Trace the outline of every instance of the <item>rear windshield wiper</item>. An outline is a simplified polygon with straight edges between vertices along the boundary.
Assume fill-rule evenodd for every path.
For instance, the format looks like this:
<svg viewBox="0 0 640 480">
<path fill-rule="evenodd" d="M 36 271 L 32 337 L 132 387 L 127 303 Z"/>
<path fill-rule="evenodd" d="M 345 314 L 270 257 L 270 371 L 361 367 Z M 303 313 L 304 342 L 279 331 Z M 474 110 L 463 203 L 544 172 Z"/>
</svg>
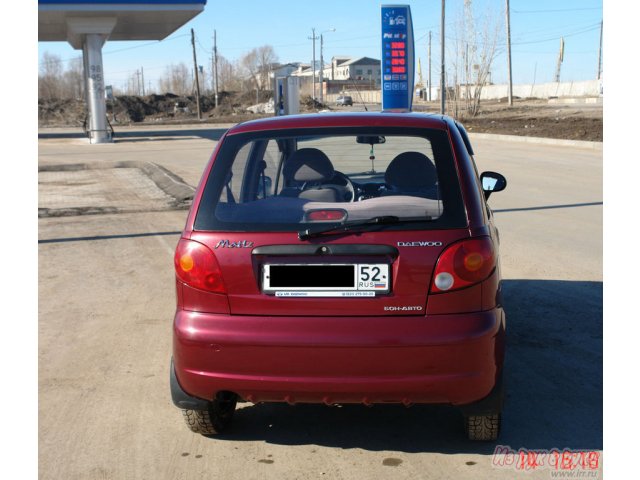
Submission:
<svg viewBox="0 0 640 480">
<path fill-rule="evenodd" d="M 401 218 L 401 217 L 389 215 L 390 216 L 378 216 L 367 219 L 348 222 L 335 226 L 312 229 L 311 228 L 297 232 L 300 240 L 304 240 L 330 233 L 340 233 L 352 231 L 357 231 L 374 226 L 395 224 L 402 223 L 420 223 L 433 221 L 433 218 L 428 216 L 422 217 Z"/>
</svg>

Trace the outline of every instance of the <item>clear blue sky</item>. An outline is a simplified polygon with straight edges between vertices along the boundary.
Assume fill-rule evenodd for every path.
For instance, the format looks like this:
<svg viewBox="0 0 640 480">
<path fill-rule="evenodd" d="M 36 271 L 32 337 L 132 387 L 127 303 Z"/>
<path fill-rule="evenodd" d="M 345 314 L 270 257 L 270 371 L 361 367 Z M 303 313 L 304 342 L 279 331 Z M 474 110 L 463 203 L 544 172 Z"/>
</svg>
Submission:
<svg viewBox="0 0 640 480">
<path fill-rule="evenodd" d="M 324 53 L 325 62 L 335 55 L 380 57 L 380 3 L 369 0 L 324 0 L 320 2 L 281 0 L 208 0 L 204 12 L 162 42 L 108 42 L 104 48 L 105 82 L 120 88 L 134 71 L 143 66 L 146 80 L 154 85 L 168 64 L 183 62 L 192 66 L 192 58 L 189 31 L 193 27 L 197 37 L 198 63 L 208 68 L 210 64 L 213 30 L 217 30 L 218 52 L 232 61 L 254 47 L 268 44 L 273 46 L 281 62 L 310 62 L 312 55 L 311 28 L 316 27 L 316 34 L 334 28 L 335 32 L 325 32 Z M 511 0 L 512 59 L 514 83 L 531 83 L 535 76 L 536 84 L 553 80 L 561 35 L 565 37 L 565 52 L 561 80 L 590 80 L 596 77 L 602 5 L 602 0 Z M 427 75 L 427 35 L 432 30 L 432 82 L 439 82 L 440 20 L 440 0 L 404 1 L 411 5 L 416 43 L 416 57 L 421 59 L 423 75 Z M 503 83 L 507 80 L 504 16 L 505 0 L 472 0 L 478 16 L 487 15 L 500 25 L 499 53 L 492 69 L 494 83 Z M 456 20 L 459 16 L 464 0 L 447 0 L 446 21 L 447 60 L 451 59 Z M 39 57 L 46 51 L 59 55 L 64 61 L 80 55 L 65 42 L 38 43 Z M 319 59 L 319 41 L 316 54 Z"/>
</svg>

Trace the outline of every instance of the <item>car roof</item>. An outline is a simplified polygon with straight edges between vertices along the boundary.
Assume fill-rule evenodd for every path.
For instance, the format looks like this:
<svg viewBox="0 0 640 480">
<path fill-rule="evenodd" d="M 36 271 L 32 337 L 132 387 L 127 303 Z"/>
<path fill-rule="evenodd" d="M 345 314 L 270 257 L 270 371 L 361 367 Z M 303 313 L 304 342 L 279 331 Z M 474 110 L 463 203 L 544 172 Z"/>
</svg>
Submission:
<svg viewBox="0 0 640 480">
<path fill-rule="evenodd" d="M 318 113 L 282 116 L 259 119 L 241 123 L 233 127 L 228 131 L 228 135 L 269 130 L 308 128 L 353 127 L 368 127 L 372 126 L 381 127 L 406 127 L 427 128 L 443 130 L 447 130 L 449 118 L 439 114 L 434 114 L 411 112 L 402 113 L 380 112 L 352 112 L 348 113 Z"/>
</svg>

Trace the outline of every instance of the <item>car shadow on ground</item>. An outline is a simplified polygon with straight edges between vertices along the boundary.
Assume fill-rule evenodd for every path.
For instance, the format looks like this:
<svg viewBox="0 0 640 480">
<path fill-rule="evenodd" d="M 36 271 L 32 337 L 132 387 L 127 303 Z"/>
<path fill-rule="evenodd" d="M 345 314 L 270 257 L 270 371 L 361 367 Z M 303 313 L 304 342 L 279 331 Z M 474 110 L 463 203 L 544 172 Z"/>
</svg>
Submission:
<svg viewBox="0 0 640 480">
<path fill-rule="evenodd" d="M 172 137 L 167 139 L 186 137 L 190 139 L 196 138 L 200 138 L 217 141 L 228 130 L 224 128 L 212 128 L 184 129 L 179 128 L 168 130 L 130 130 L 122 131 L 116 130 L 114 134 L 114 142 L 119 143 L 140 141 L 152 139 L 160 139 L 166 137 Z M 46 132 L 38 133 L 38 139 L 84 139 L 88 138 L 80 128 L 77 132 Z"/>
<path fill-rule="evenodd" d="M 287 445 L 311 444 L 339 448 L 358 448 L 374 451 L 465 453 L 491 454 L 497 444 L 508 445 L 514 449 L 602 449 L 602 282 L 527 280 L 504 280 L 503 285 L 507 315 L 506 402 L 503 418 L 503 428 L 498 442 L 474 443 L 465 440 L 461 414 L 454 408 L 442 406 L 414 406 L 410 408 L 393 405 L 327 407 L 318 405 L 240 404 L 230 433 L 215 438 L 230 441 L 262 440 L 268 443 Z"/>
</svg>

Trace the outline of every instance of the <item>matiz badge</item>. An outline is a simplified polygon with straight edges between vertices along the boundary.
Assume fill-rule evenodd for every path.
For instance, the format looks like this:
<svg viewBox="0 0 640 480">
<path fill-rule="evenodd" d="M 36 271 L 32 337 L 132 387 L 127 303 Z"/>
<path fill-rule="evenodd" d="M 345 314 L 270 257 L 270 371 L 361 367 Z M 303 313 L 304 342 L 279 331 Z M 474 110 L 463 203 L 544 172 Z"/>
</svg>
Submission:
<svg viewBox="0 0 640 480">
<path fill-rule="evenodd" d="M 235 242 L 231 242 L 228 240 L 221 240 L 216 244 L 215 249 L 222 248 L 252 248 L 254 244 L 252 241 L 242 240 Z"/>
</svg>

